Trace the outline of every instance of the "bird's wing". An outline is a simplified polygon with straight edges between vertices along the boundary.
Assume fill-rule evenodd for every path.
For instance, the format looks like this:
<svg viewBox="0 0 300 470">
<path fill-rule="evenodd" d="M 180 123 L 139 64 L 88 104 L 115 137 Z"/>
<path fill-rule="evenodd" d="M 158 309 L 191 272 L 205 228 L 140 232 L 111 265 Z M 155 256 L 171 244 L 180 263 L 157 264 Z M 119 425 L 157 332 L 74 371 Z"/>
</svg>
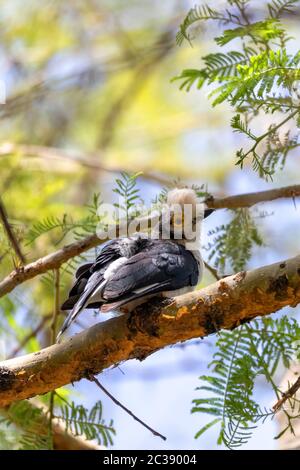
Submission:
<svg viewBox="0 0 300 470">
<path fill-rule="evenodd" d="M 77 300 L 71 312 L 65 321 L 58 337 L 65 331 L 82 309 L 91 304 L 99 301 L 99 296 L 101 300 L 100 304 L 105 303 L 102 311 L 118 307 L 135 299 L 165 291 L 170 291 L 197 284 L 199 272 L 198 264 L 192 253 L 180 245 L 174 242 L 161 240 L 144 240 L 140 247 L 141 251 L 129 258 L 123 257 L 121 252 L 116 260 L 111 255 L 112 244 L 108 248 L 110 262 L 105 263 L 105 254 L 101 251 L 103 263 L 98 264 L 98 270 L 94 271 L 95 267 L 99 260 L 89 269 L 89 276 L 84 269 L 77 280 L 78 284 L 80 276 L 85 285 L 81 292 L 76 291 Z M 115 265 L 116 269 L 112 269 Z"/>
<path fill-rule="evenodd" d="M 126 245 L 126 240 L 115 239 L 106 243 L 97 257 L 95 263 L 89 263 L 79 267 L 76 273 L 76 281 L 74 285 L 70 290 L 68 298 L 61 307 L 62 310 L 72 310 L 66 319 L 57 337 L 57 341 L 83 308 L 95 308 L 100 306 L 102 302 L 102 296 L 101 298 L 102 289 L 106 282 L 106 275 L 112 265 L 120 260 L 125 259 L 122 255 L 122 243 Z M 128 244 L 132 245 L 132 249 L 128 252 L 129 256 L 131 252 L 138 251 L 140 244 L 140 238 L 128 240 Z"/>
<path fill-rule="evenodd" d="M 156 240 L 158 241 L 150 241 L 148 246 L 141 252 L 128 259 L 107 282 L 103 289 L 102 294 L 105 304 L 102 308 L 103 311 L 107 311 L 111 308 L 109 304 L 114 304 L 113 308 L 149 294 L 153 294 L 168 290 L 176 290 L 184 287 L 197 285 L 198 280 L 199 270 L 197 262 L 191 252 L 187 250 L 182 246 L 172 242 Z"/>
<path fill-rule="evenodd" d="M 115 239 L 106 243 L 105 245 L 97 256 L 95 261 L 92 266 L 91 271 L 91 272 L 95 272 L 98 271 L 104 267 L 109 263 L 117 259 L 122 255 L 120 251 L 120 239 Z"/>
<path fill-rule="evenodd" d="M 105 244 L 101 251 L 97 257 L 95 263 L 87 263 L 79 267 L 75 273 L 76 281 L 69 292 L 68 299 L 61 305 L 61 310 L 69 310 L 73 308 L 80 298 L 83 293 L 86 289 L 89 280 L 94 272 L 102 272 L 108 264 L 117 259 L 121 256 L 119 249 L 118 239 L 107 242 L 109 243 Z M 94 308 L 94 304 L 90 307 Z"/>
</svg>

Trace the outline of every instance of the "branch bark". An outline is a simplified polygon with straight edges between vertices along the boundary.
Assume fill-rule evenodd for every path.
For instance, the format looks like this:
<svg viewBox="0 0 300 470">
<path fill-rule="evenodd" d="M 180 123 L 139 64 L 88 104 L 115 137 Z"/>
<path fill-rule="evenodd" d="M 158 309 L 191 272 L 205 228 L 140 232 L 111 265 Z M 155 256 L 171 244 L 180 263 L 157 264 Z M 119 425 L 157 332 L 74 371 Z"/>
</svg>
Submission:
<svg viewBox="0 0 300 470">
<path fill-rule="evenodd" d="M 288 305 L 295 307 L 300 301 L 300 255 L 289 260 L 227 277 L 204 289 L 169 300 L 154 299 L 138 308 L 131 314 L 118 317 L 96 325 L 60 344 L 54 345 L 32 354 L 5 361 L 0 364 L 0 407 L 6 406 L 15 401 L 41 394 L 101 371 L 129 359 L 143 359 L 154 352 L 166 346 L 198 337 L 204 337 L 221 329 L 232 329 L 260 315 L 268 315 Z"/>
<path fill-rule="evenodd" d="M 293 185 L 285 187 L 276 188 L 268 190 L 257 192 L 248 193 L 221 198 L 217 198 L 211 197 L 206 200 L 206 203 L 209 208 L 220 209 L 224 208 L 233 209 L 245 207 L 250 207 L 256 204 L 264 202 L 272 201 L 276 199 L 283 198 L 294 198 L 300 196 L 300 185 Z"/>
<path fill-rule="evenodd" d="M 300 388 L 300 377 L 298 377 L 298 378 L 286 391 L 282 393 L 282 398 L 281 398 L 277 401 L 273 407 L 273 410 L 276 412 L 280 410 L 286 402 L 288 400 L 294 397 Z"/>
<path fill-rule="evenodd" d="M 73 243 L 65 246 L 57 251 L 19 268 L 11 272 L 5 279 L 0 282 L 0 297 L 1 297 L 12 291 L 15 287 L 24 282 L 48 271 L 49 270 L 58 268 L 64 263 L 70 259 L 99 245 L 106 241 L 99 239 L 95 234 Z M 208 207 L 217 209 L 226 208 L 231 209 L 239 207 L 249 207 L 260 202 L 271 201 L 280 198 L 287 198 L 300 196 L 300 185 L 294 185 L 292 186 L 284 187 L 261 192 L 239 195 L 223 198 L 211 198 L 206 201 Z"/>
<path fill-rule="evenodd" d="M 277 427 L 278 434 L 280 433 L 285 429 L 288 424 L 292 425 L 294 432 L 294 434 L 290 432 L 286 432 L 277 440 L 278 446 L 280 450 L 300 450 L 300 410 L 299 406 L 300 402 L 300 393 L 298 389 L 294 397 L 290 398 L 283 408 L 282 407 L 276 415 Z M 282 390 L 290 389 L 290 384 L 295 382 L 295 379 L 300 376 L 300 366 L 296 361 L 285 374 L 281 383 L 280 388 Z M 289 423 L 284 409 L 288 410 L 288 415 L 293 417 Z"/>
<path fill-rule="evenodd" d="M 63 263 L 76 256 L 104 242 L 100 240 L 96 234 L 84 238 L 84 239 L 65 246 L 61 249 L 46 256 L 41 258 L 36 261 L 21 267 L 11 272 L 4 280 L 0 282 L 0 297 L 12 291 L 15 287 L 24 282 L 48 271 L 49 270 L 59 268 Z"/>
</svg>

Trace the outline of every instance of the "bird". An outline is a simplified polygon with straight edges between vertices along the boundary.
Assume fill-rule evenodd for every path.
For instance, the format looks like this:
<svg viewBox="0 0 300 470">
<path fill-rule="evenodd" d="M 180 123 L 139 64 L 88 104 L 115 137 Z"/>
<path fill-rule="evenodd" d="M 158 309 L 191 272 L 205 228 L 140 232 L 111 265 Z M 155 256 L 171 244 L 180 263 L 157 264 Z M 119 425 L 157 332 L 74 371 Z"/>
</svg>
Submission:
<svg viewBox="0 0 300 470">
<path fill-rule="evenodd" d="M 214 210 L 206 208 L 199 216 L 196 210 L 199 203 L 196 193 L 193 189 L 185 188 L 175 188 L 167 193 L 167 214 L 164 218 L 160 217 L 153 232 L 152 237 L 144 233 L 136 233 L 131 236 L 112 239 L 104 245 L 94 262 L 86 263 L 78 268 L 75 275 L 75 282 L 70 291 L 68 297 L 61 307 L 61 311 L 72 310 L 65 320 L 57 337 L 57 343 L 74 320 L 85 309 L 99 309 L 103 313 L 114 311 L 122 313 L 129 312 L 153 296 L 172 297 L 194 290 L 202 278 L 203 270 L 203 261 L 201 256 L 197 230 L 200 220 L 211 214 Z M 187 229 L 184 223 L 184 210 L 188 205 L 190 209 L 193 238 L 187 236 Z M 181 235 L 176 238 L 175 233 Z M 178 207 L 183 210 L 178 212 Z"/>
</svg>

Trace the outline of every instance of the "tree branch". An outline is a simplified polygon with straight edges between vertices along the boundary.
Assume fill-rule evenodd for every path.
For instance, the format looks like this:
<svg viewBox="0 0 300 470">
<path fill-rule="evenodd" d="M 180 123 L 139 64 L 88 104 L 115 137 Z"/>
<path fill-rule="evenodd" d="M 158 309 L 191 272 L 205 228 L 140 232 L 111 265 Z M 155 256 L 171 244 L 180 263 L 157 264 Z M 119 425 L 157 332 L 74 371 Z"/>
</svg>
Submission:
<svg viewBox="0 0 300 470">
<path fill-rule="evenodd" d="M 96 374 L 107 368 L 129 359 L 144 359 L 149 355 L 166 346 L 198 337 L 204 337 L 221 329 L 232 329 L 260 315 L 268 315 L 288 305 L 295 307 L 300 301 L 300 255 L 289 260 L 227 277 L 201 290 L 168 300 L 154 299 L 138 308 L 131 314 L 118 317 L 96 325 L 60 344 L 53 345 L 38 352 L 6 361 L 0 363 L 0 406 L 6 406 L 12 402 L 41 394 L 75 381 L 79 380 L 89 374 Z"/>
<path fill-rule="evenodd" d="M 94 171 L 113 173 L 119 173 L 125 170 L 116 166 L 110 166 L 101 162 L 104 156 L 104 152 L 98 151 L 89 153 L 85 153 L 52 147 L 27 144 L 18 144 L 7 142 L 0 146 L 0 157 L 4 157 L 16 153 L 29 157 L 35 157 L 47 160 L 52 163 L 56 161 L 66 160 L 75 165 L 80 165 Z M 212 196 L 206 199 L 206 203 L 209 208 L 220 209 L 226 208 L 233 209 L 243 207 L 250 207 L 258 203 L 270 201 L 281 198 L 291 198 L 300 196 L 300 184 L 290 186 L 262 191 L 220 198 Z M 173 180 L 166 175 L 155 172 L 145 170 L 140 177 L 165 186 L 170 186 Z"/>
<path fill-rule="evenodd" d="M 218 273 L 217 269 L 214 268 L 205 261 L 204 260 L 204 265 L 205 267 L 216 280 L 220 280 L 221 278 L 218 274 Z"/>
<path fill-rule="evenodd" d="M 59 268 L 64 263 L 70 259 L 104 242 L 103 240 L 100 240 L 96 234 L 95 234 L 73 243 L 65 246 L 59 250 L 39 259 L 36 261 L 21 267 L 11 272 L 4 280 L 0 282 L 0 297 L 10 292 L 18 285 L 50 270 Z"/>
<path fill-rule="evenodd" d="M 163 440 L 167 440 L 165 439 L 167 438 L 160 433 L 152 428 L 147 424 L 139 418 L 130 410 L 125 406 L 108 391 L 93 374 L 88 374 L 90 375 L 87 375 L 88 380 L 92 381 L 99 387 L 101 391 L 105 393 L 115 404 L 121 408 L 135 420 L 141 424 L 141 425 L 147 429 L 155 436 L 159 437 Z"/>
<path fill-rule="evenodd" d="M 50 254 L 20 268 L 11 272 L 4 280 L 0 282 L 0 298 L 11 291 L 17 286 L 24 282 L 48 271 L 49 270 L 58 268 L 64 263 L 70 259 L 99 245 L 107 241 L 99 239 L 95 233 L 81 240 L 65 246 L 57 251 Z M 291 186 L 260 192 L 228 197 L 222 199 L 214 198 L 210 198 L 205 202 L 209 208 L 214 208 L 218 209 L 225 208 L 249 207 L 260 202 L 269 201 L 280 198 L 287 198 L 300 196 L 300 184 Z"/>
<path fill-rule="evenodd" d="M 8 218 L 5 207 L 0 197 L 0 220 L 1 220 L 9 241 L 11 244 L 19 260 L 22 264 L 26 264 L 26 260 L 25 257 L 22 252 L 17 239 L 11 226 L 8 220 Z"/>
<path fill-rule="evenodd" d="M 110 165 L 106 163 L 103 163 L 104 155 L 104 151 L 96 151 L 89 153 L 52 147 L 28 144 L 18 144 L 7 142 L 0 146 L 0 157 L 5 157 L 17 153 L 25 157 L 29 157 L 46 161 L 48 161 L 53 169 L 54 162 L 69 162 L 70 165 L 74 165 L 78 170 L 78 166 L 94 171 L 114 174 L 119 173 L 125 170 L 130 171 L 128 168 L 122 168 L 115 165 Z M 142 171 L 141 178 L 143 178 L 164 186 L 169 186 L 172 184 L 172 180 L 167 176 L 157 172 L 145 170 L 146 171 Z"/>
<path fill-rule="evenodd" d="M 293 185 L 285 187 L 272 189 L 258 192 L 248 193 L 221 198 L 216 198 L 212 197 L 208 198 L 205 202 L 209 208 L 220 209 L 224 208 L 233 209 L 244 207 L 250 207 L 258 203 L 272 201 L 276 199 L 283 198 L 294 198 L 300 196 L 300 184 L 298 185 Z"/>
<path fill-rule="evenodd" d="M 277 401 L 273 407 L 274 412 L 278 412 L 283 406 L 287 400 L 291 399 L 297 392 L 300 388 L 300 377 L 298 377 L 298 378 L 286 391 L 282 393 L 282 397 Z"/>
</svg>

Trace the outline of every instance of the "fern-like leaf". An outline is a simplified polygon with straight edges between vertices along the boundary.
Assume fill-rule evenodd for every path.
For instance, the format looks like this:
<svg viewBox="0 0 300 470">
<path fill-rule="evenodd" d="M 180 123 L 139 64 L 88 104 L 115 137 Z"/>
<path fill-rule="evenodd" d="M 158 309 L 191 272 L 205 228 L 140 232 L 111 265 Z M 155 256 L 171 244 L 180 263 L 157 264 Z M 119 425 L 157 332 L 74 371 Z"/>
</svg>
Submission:
<svg viewBox="0 0 300 470">
<path fill-rule="evenodd" d="M 300 328 L 297 321 L 284 316 L 280 319 L 275 320 L 268 318 L 253 321 L 248 325 L 244 325 L 232 331 L 222 331 L 219 335 L 216 345 L 217 349 L 209 366 L 213 374 L 209 376 L 203 376 L 199 378 L 204 384 L 197 388 L 205 396 L 193 400 L 192 413 L 204 413 L 214 416 L 214 420 L 200 429 L 196 435 L 198 437 L 212 426 L 219 424 L 220 428 L 218 443 L 223 443 L 229 448 L 235 448 L 247 443 L 258 423 L 263 422 L 274 414 L 273 410 L 262 409 L 253 396 L 254 387 L 256 378 L 263 373 L 268 379 L 273 377 L 281 360 L 287 368 L 290 363 L 299 353 L 298 339 L 300 334 Z"/>
<path fill-rule="evenodd" d="M 188 31 L 191 26 L 197 22 L 210 19 L 215 20 L 224 20 L 223 14 L 205 4 L 206 5 L 196 6 L 191 8 L 181 25 L 179 31 L 176 36 L 176 41 L 178 45 L 181 45 L 184 40 L 186 40 L 191 44 L 192 39 Z"/>
<path fill-rule="evenodd" d="M 271 39 L 280 38 L 284 31 L 277 19 L 273 18 L 253 23 L 242 26 L 232 29 L 224 30 L 223 35 L 215 39 L 218 45 L 223 46 L 227 44 L 233 40 L 237 38 L 243 38 L 247 36 L 258 41 L 262 41 L 267 42 L 271 40 Z"/>
<path fill-rule="evenodd" d="M 99 194 L 94 194 L 92 203 L 86 206 L 88 210 L 88 215 L 76 221 L 66 214 L 65 213 L 61 219 L 59 217 L 51 216 L 37 222 L 32 226 L 27 235 L 27 245 L 31 244 L 40 237 L 54 230 L 59 229 L 60 235 L 55 244 L 59 244 L 69 232 L 73 233 L 76 240 L 79 240 L 91 234 L 95 233 L 97 224 L 98 224 L 100 219 L 98 215 L 98 210 L 102 203 L 101 199 Z"/>
<path fill-rule="evenodd" d="M 24 400 L 13 404 L 9 408 L 7 412 L 7 417 L 0 420 L 6 422 L 8 426 L 15 425 L 23 430 L 17 439 L 17 443 L 16 443 L 18 450 L 46 450 L 52 449 L 53 445 L 52 439 L 52 435 L 47 424 L 44 413 L 42 409 L 31 405 L 30 402 Z"/>
<path fill-rule="evenodd" d="M 140 172 L 135 174 L 131 175 L 125 172 L 121 172 L 121 178 L 116 179 L 116 186 L 113 190 L 120 198 L 120 200 L 114 204 L 115 208 L 124 216 L 128 219 L 130 215 L 138 215 L 138 211 L 133 211 L 139 201 L 140 202 L 141 200 L 137 186 L 137 179 L 141 174 Z"/>
<path fill-rule="evenodd" d="M 112 420 L 109 424 L 106 424 L 102 416 L 103 412 L 102 404 L 99 400 L 92 408 L 90 411 L 82 405 L 77 405 L 73 402 L 61 406 L 60 411 L 61 414 L 55 418 L 65 421 L 64 422 L 67 430 L 71 431 L 75 435 L 84 435 L 86 439 L 91 440 L 96 439 L 99 445 L 112 445 L 113 443 L 112 436 L 115 435 L 115 431 Z"/>
<path fill-rule="evenodd" d="M 234 215 L 230 223 L 226 225 L 223 225 L 209 232 L 209 236 L 214 236 L 213 242 L 209 243 L 206 248 L 210 251 L 209 256 L 209 260 L 213 259 L 215 267 L 219 269 L 223 274 L 226 266 L 232 267 L 233 271 L 236 272 L 245 269 L 247 262 L 250 258 L 253 244 L 260 246 L 264 243 L 258 231 L 258 230 L 249 210 L 244 208 L 233 211 Z"/>
<path fill-rule="evenodd" d="M 300 0 L 273 0 L 267 5 L 270 16 L 271 17 L 276 19 L 287 13 L 292 13 L 297 2 L 298 4 Z"/>
</svg>

